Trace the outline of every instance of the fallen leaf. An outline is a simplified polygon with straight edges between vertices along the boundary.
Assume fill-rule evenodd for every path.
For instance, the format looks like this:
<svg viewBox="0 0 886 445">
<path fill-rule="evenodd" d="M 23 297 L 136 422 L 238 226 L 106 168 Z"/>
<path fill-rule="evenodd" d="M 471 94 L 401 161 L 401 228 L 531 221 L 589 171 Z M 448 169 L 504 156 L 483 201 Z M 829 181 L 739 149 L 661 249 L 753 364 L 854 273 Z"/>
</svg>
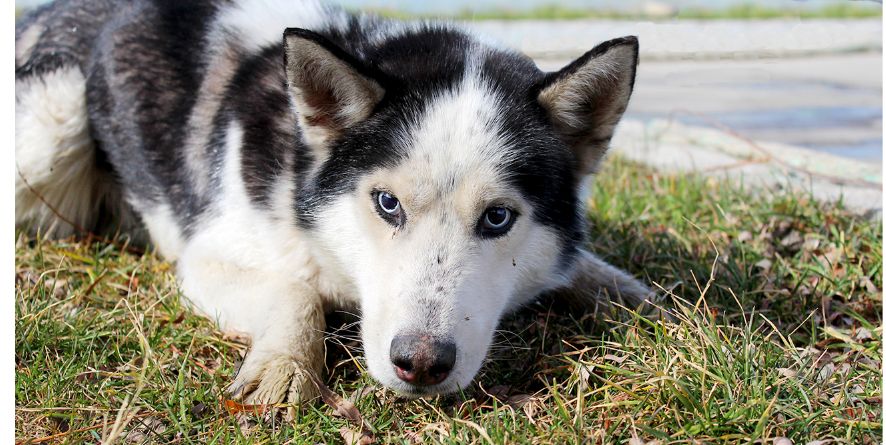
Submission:
<svg viewBox="0 0 886 445">
<path fill-rule="evenodd" d="M 830 378 L 835 372 L 835 365 L 832 363 L 828 363 L 821 367 L 817 377 L 818 382 L 825 382 L 830 379 Z"/>
<path fill-rule="evenodd" d="M 754 264 L 754 266 L 764 271 L 764 272 L 769 270 L 771 268 L 772 264 L 771 260 L 766 259 L 762 259 Z"/>
<path fill-rule="evenodd" d="M 409 442 L 411 444 L 418 444 L 423 443 L 422 436 L 419 432 L 413 431 L 406 431 L 403 435 Z"/>
<path fill-rule="evenodd" d="M 863 327 L 859 327 L 856 331 L 854 335 L 855 340 L 859 341 L 868 340 L 872 339 L 872 335 L 871 331 Z"/>
<path fill-rule="evenodd" d="M 797 376 L 797 371 L 787 368 L 777 368 L 777 370 L 781 376 L 789 378 L 793 378 Z"/>
<path fill-rule="evenodd" d="M 531 395 L 525 394 L 517 394 L 512 396 L 508 397 L 507 402 L 510 405 L 517 408 L 521 408 L 528 403 L 532 402 L 533 398 Z"/>
<path fill-rule="evenodd" d="M 127 442 L 134 443 L 145 443 L 149 438 L 159 439 L 166 430 L 166 425 L 158 417 L 146 417 L 146 418 L 133 421 L 134 427 L 123 437 Z"/>
<path fill-rule="evenodd" d="M 819 248 L 821 241 L 820 239 L 813 236 L 807 236 L 803 243 L 803 249 L 807 251 L 813 251 Z"/>
<path fill-rule="evenodd" d="M 432 432 L 437 434 L 441 438 L 446 438 L 450 437 L 450 424 L 447 422 L 433 422 L 424 426 L 419 434 L 423 436 L 425 432 Z"/>
<path fill-rule="evenodd" d="M 867 277 L 863 277 L 860 284 L 866 289 L 869 293 L 876 294 L 880 292 L 880 289 L 877 288 L 871 280 L 871 279 Z"/>
<path fill-rule="evenodd" d="M 160 321 L 159 324 L 161 327 L 171 323 L 171 324 L 175 325 L 179 324 L 184 320 L 185 316 L 185 312 L 180 312 L 175 319 L 166 318 Z"/>
<path fill-rule="evenodd" d="M 325 403 L 334 409 L 334 415 L 345 418 L 359 425 L 362 425 L 363 419 L 361 414 L 354 404 L 335 393 L 323 384 L 320 388 L 321 397 Z"/>
<path fill-rule="evenodd" d="M 823 254 L 814 256 L 820 263 L 824 265 L 833 266 L 839 263 L 843 256 L 843 251 L 839 248 L 832 244 L 830 244 L 826 249 Z"/>
<path fill-rule="evenodd" d="M 258 428 L 258 423 L 253 416 L 248 415 L 245 413 L 240 413 L 236 415 L 237 424 L 239 428 L 241 433 L 245 436 L 249 436 Z"/>
<path fill-rule="evenodd" d="M 795 248 L 805 241 L 804 240 L 801 234 L 797 230 L 792 230 L 781 240 L 780 244 L 784 247 L 791 248 Z"/>
<path fill-rule="evenodd" d="M 580 392 L 584 392 L 588 390 L 590 386 L 591 373 L 591 369 L 587 366 L 583 365 L 580 365 L 579 374 L 579 379 L 578 384 Z"/>
<path fill-rule="evenodd" d="M 67 433 L 70 429 L 70 423 L 68 417 L 58 416 L 50 416 L 50 420 L 51 419 L 55 425 L 57 431 L 61 433 Z"/>
<path fill-rule="evenodd" d="M 48 292 L 51 292 L 54 297 L 59 298 L 63 298 L 66 294 L 66 289 L 68 281 L 65 279 L 55 279 L 46 277 L 44 280 L 44 286 Z"/>
<path fill-rule="evenodd" d="M 366 396 L 374 392 L 379 389 L 379 385 L 362 385 L 353 392 L 347 399 L 349 401 L 353 403 L 357 402 Z"/>
<path fill-rule="evenodd" d="M 511 387 L 507 385 L 495 385 L 485 392 L 489 395 L 499 399 L 506 400 L 511 390 Z"/>
<path fill-rule="evenodd" d="M 375 443 L 375 441 L 373 437 L 364 433 L 357 432 L 345 426 L 340 428 L 340 433 L 346 445 L 367 445 Z"/>
<path fill-rule="evenodd" d="M 308 375 L 319 391 L 322 399 L 327 405 L 333 408 L 335 415 L 345 418 L 360 428 L 364 436 L 370 436 L 374 428 L 365 419 L 353 403 L 334 392 L 330 389 L 311 372 Z"/>
<path fill-rule="evenodd" d="M 189 411 L 191 415 L 194 419 L 200 419 L 208 412 L 208 408 L 203 402 L 198 402 L 193 404 Z"/>
<path fill-rule="evenodd" d="M 628 358 L 626 357 L 617 356 L 612 354 L 607 354 L 602 358 L 605 360 L 612 361 L 620 364 L 622 363 Z"/>
<path fill-rule="evenodd" d="M 543 404 L 540 398 L 525 394 L 517 394 L 508 398 L 507 403 L 514 408 L 522 409 L 530 423 L 535 424 L 534 415 L 543 410 Z"/>
<path fill-rule="evenodd" d="M 229 414 L 234 415 L 242 413 L 249 413 L 259 415 L 266 413 L 273 405 L 251 405 L 241 404 L 233 400 L 228 399 L 224 401 L 224 406 L 229 413 Z"/>
</svg>

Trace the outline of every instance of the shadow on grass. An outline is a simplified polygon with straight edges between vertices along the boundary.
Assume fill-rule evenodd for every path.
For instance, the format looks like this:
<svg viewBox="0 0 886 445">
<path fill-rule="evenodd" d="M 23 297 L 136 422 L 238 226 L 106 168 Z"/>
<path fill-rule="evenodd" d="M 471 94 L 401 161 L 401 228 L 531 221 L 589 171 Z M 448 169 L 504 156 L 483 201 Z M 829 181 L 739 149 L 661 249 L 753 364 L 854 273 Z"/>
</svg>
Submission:
<svg viewBox="0 0 886 445">
<path fill-rule="evenodd" d="M 590 248 L 611 263 L 690 302 L 699 298 L 714 266 L 714 278 L 697 313 L 668 324 L 645 323 L 626 311 L 616 311 L 607 322 L 550 294 L 504 320 L 477 384 L 456 397 L 407 402 L 380 388 L 361 372 L 361 347 L 355 318 L 331 315 L 327 340 L 328 386 L 352 399 L 387 443 L 410 433 L 427 435 L 434 443 L 490 442 L 497 443 L 571 443 L 591 432 L 602 435 L 599 443 L 624 443 L 637 433 L 645 438 L 741 443 L 782 435 L 809 440 L 838 436 L 845 443 L 879 443 L 881 409 L 880 366 L 882 286 L 882 222 L 864 220 L 837 206 L 823 206 L 795 193 L 759 196 L 709 179 L 659 175 L 615 160 L 598 182 L 591 207 Z M 334 443 L 344 421 L 322 406 L 312 406 L 293 423 L 263 424 L 249 433 L 218 404 L 246 347 L 219 334 L 210 321 L 192 315 L 180 301 L 172 266 L 153 255 L 130 255 L 114 245 L 63 241 L 21 241 L 16 248 L 16 437 L 48 437 L 63 428 L 52 417 L 64 413 L 70 443 L 96 441 L 106 415 L 113 418 L 125 396 L 136 392 L 137 372 L 147 368 L 146 386 L 138 395 L 143 412 L 166 429 L 153 435 L 165 442 L 191 437 L 194 442 L 280 443 L 297 436 L 300 441 Z"/>
<path fill-rule="evenodd" d="M 710 178 L 662 175 L 634 166 L 626 169 L 617 158 L 615 170 L 623 175 L 598 182 L 590 213 L 590 249 L 612 264 L 633 274 L 665 296 L 665 307 L 672 295 L 692 304 L 704 294 L 705 317 L 722 326 L 740 327 L 755 313 L 752 328 L 783 333 L 796 347 L 825 347 L 835 339 L 821 333 L 826 329 L 840 329 L 853 332 L 864 325 L 880 326 L 882 305 L 882 221 L 863 218 L 837 204 L 818 203 L 802 193 L 751 191 Z M 553 377 L 565 378 L 563 355 L 575 350 L 575 339 L 604 343 L 612 332 L 625 326 L 608 320 L 626 321 L 633 316 L 626 310 L 616 310 L 606 314 L 593 314 L 594 308 L 579 308 L 562 302 L 556 294 L 543 296 L 539 301 L 504 320 L 479 383 L 487 389 L 500 384 L 528 394 L 550 385 Z"/>
</svg>

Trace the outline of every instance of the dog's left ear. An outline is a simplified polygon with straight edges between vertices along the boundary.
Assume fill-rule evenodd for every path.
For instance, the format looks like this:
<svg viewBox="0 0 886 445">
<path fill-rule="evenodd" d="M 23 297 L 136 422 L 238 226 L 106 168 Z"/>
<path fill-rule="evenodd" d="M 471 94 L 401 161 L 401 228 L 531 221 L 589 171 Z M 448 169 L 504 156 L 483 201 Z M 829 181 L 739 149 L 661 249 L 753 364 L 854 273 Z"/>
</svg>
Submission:
<svg viewBox="0 0 886 445">
<path fill-rule="evenodd" d="M 556 129 L 575 152 L 580 175 L 594 172 L 607 149 L 615 127 L 621 118 L 628 104 L 633 88 L 638 60 L 638 41 L 636 37 L 630 36 L 607 41 L 597 46 L 558 72 L 548 74 L 541 85 L 538 100 L 546 110 Z"/>
<path fill-rule="evenodd" d="M 284 31 L 284 61 L 288 90 L 295 105 L 299 123 L 306 142 L 316 151 L 322 151 L 346 129 L 366 119 L 384 96 L 384 89 L 357 60 L 320 35 L 303 29 L 289 28 Z"/>
</svg>

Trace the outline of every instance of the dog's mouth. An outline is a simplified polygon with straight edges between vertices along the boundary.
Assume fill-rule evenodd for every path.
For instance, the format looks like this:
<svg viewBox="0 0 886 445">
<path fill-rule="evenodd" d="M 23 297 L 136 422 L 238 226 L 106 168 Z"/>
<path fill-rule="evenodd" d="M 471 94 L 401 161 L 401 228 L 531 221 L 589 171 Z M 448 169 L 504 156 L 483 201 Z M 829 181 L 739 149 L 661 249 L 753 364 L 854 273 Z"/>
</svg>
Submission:
<svg viewBox="0 0 886 445">
<path fill-rule="evenodd" d="M 442 383 L 431 386 L 419 386 L 401 382 L 399 382 L 394 385 L 385 385 L 401 396 L 408 398 L 418 398 L 446 394 L 453 391 L 450 384 Z"/>
<path fill-rule="evenodd" d="M 395 379 L 388 381 L 381 381 L 385 386 L 402 396 L 410 398 L 416 398 L 449 393 L 457 389 L 458 385 L 452 383 L 455 382 L 453 376 L 447 376 L 433 383 L 426 382 L 414 383 L 406 378 L 405 380 L 395 365 L 393 368 Z"/>
</svg>

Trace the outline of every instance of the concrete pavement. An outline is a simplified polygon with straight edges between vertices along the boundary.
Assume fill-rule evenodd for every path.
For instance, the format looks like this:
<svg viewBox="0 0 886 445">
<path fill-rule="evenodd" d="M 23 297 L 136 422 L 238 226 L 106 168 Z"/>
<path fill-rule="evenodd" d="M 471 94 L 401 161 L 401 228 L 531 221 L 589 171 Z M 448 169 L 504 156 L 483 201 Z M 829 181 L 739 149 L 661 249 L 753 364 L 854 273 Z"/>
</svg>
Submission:
<svg viewBox="0 0 886 445">
<path fill-rule="evenodd" d="M 689 126 L 728 127 L 752 139 L 798 146 L 878 164 L 882 158 L 882 54 L 875 52 L 867 52 L 784 59 L 676 61 L 648 61 L 642 58 L 631 103 L 627 113 L 628 117 L 646 121 L 656 118 L 673 118 Z M 569 62 L 564 60 L 538 60 L 541 69 L 555 70 Z"/>
<path fill-rule="evenodd" d="M 641 62 L 632 102 L 613 142 L 613 150 L 626 157 L 667 171 L 693 171 L 742 179 L 743 183 L 805 190 L 822 200 L 842 199 L 850 207 L 871 215 L 882 215 L 882 23 L 878 20 L 820 21 L 773 21 L 643 23 L 623 22 L 477 22 L 471 26 L 533 56 L 542 69 L 554 71 L 602 40 L 628 34 L 638 35 L 641 42 Z"/>
<path fill-rule="evenodd" d="M 576 57 L 602 41 L 625 35 L 637 35 L 641 43 L 641 56 L 647 60 L 660 59 L 672 60 L 738 58 L 789 57 L 840 52 L 879 50 L 882 46 L 882 23 L 880 19 L 816 20 L 718 20 L 708 21 L 686 20 L 660 22 L 616 20 L 569 20 L 552 22 L 535 20 L 466 22 L 464 25 L 513 47 L 518 47 L 533 58 L 542 59 Z"/>
</svg>

